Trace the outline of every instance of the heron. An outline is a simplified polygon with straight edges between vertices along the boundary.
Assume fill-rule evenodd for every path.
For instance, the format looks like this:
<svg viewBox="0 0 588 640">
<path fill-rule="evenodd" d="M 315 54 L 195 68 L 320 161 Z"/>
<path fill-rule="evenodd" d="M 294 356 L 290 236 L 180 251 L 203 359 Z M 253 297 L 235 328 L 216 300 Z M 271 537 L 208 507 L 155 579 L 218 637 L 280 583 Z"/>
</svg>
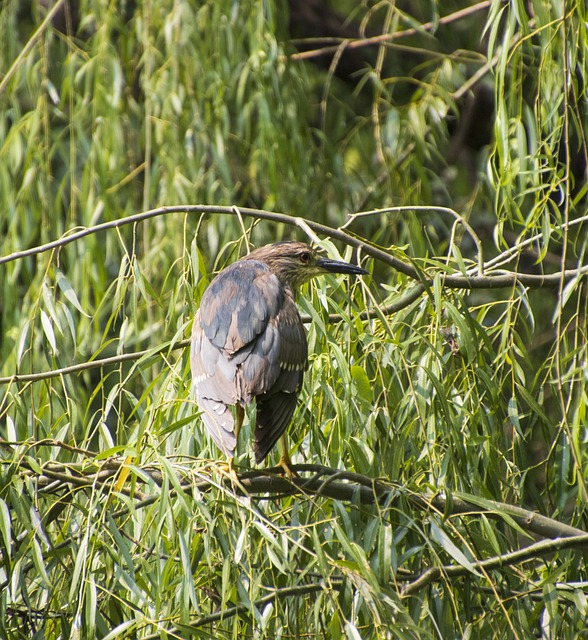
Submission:
<svg viewBox="0 0 588 640">
<path fill-rule="evenodd" d="M 256 415 L 253 446 L 256 464 L 262 462 L 281 437 L 283 442 L 280 464 L 289 474 L 291 462 L 284 434 L 293 417 L 308 361 L 308 347 L 306 333 L 296 303 L 296 292 L 302 284 L 321 274 L 332 273 L 363 275 L 369 273 L 361 267 L 342 261 L 322 257 L 308 244 L 295 241 L 282 241 L 259 248 L 219 272 L 205 291 L 193 323 L 190 354 L 193 392 L 205 426 L 212 439 L 229 460 L 232 470 L 236 446 L 246 407 L 256 401 Z M 236 407 L 235 416 L 231 410 L 232 405 Z"/>
</svg>

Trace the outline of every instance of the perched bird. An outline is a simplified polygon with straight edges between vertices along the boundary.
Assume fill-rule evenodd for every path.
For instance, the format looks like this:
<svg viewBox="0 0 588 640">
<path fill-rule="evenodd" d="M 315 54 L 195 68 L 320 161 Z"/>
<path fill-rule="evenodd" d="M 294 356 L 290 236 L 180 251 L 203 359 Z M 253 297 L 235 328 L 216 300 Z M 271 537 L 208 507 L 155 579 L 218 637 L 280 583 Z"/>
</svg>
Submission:
<svg viewBox="0 0 588 640">
<path fill-rule="evenodd" d="M 256 418 L 254 450 L 256 463 L 260 463 L 272 449 L 291 421 L 308 363 L 308 348 L 306 334 L 295 300 L 297 288 L 314 277 L 326 273 L 367 274 L 364 269 L 348 263 L 320 257 L 314 249 L 301 242 L 285 241 L 261 247 L 221 271 L 213 280 L 205 292 L 193 324 L 191 343 L 191 365 L 193 390 L 205 425 L 211 437 L 229 459 L 231 468 L 237 440 L 244 416 L 244 407 L 256 400 Z M 280 463 L 288 472 L 290 461 L 284 440 Z M 230 409 L 230 405 L 236 405 L 236 421 Z"/>
</svg>

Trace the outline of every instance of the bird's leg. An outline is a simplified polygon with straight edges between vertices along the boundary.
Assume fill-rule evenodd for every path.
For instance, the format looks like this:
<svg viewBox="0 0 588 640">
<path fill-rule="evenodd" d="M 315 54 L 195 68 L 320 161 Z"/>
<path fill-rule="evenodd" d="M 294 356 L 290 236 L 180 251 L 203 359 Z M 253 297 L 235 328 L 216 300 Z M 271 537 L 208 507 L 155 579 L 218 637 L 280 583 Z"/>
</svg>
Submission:
<svg viewBox="0 0 588 640">
<path fill-rule="evenodd" d="M 283 468 L 285 473 L 290 481 L 294 477 L 299 477 L 299 475 L 292 467 L 292 462 L 289 453 L 287 443 L 286 435 L 284 433 L 280 438 L 282 454 L 277 465 Z"/>
<path fill-rule="evenodd" d="M 236 416 L 235 427 L 234 429 L 236 442 L 235 449 L 237 448 L 239 435 L 244 420 L 245 410 L 240 404 L 236 404 Z M 229 460 L 229 474 L 233 480 L 240 484 L 238 478 L 234 465 L 235 456 L 233 455 Z"/>
<path fill-rule="evenodd" d="M 236 416 L 235 433 L 235 437 L 238 442 L 239 435 L 244 420 L 245 411 L 244 407 L 237 403 L 236 408 Z"/>
<path fill-rule="evenodd" d="M 228 473 L 234 488 L 238 488 L 245 495 L 249 494 L 239 479 L 234 464 L 235 455 L 234 455 L 229 458 L 228 465 Z M 245 410 L 241 405 L 237 404 L 236 407 L 236 414 L 235 427 L 234 429 L 236 441 L 235 450 L 237 447 L 239 434 L 244 420 Z"/>
</svg>

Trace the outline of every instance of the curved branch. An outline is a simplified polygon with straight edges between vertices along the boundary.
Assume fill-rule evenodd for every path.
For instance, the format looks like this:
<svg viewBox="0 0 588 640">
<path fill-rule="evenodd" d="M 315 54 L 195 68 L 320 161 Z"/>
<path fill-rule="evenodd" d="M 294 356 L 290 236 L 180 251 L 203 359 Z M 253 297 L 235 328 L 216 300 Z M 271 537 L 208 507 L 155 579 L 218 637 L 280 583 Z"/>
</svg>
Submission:
<svg viewBox="0 0 588 640">
<path fill-rule="evenodd" d="M 237 208 L 233 206 L 199 205 L 184 205 L 178 206 L 162 207 L 79 230 L 52 242 L 25 250 L 14 252 L 0 258 L 0 265 L 6 263 L 59 248 L 89 235 L 102 231 L 140 222 L 157 216 L 175 213 L 195 213 L 208 214 L 239 215 L 261 219 L 306 229 L 335 239 L 355 248 L 412 279 L 428 285 L 432 283 L 433 277 L 383 250 L 356 236 L 345 232 L 342 228 L 333 228 L 314 221 L 306 220 L 285 214 L 249 208 Z M 507 271 L 486 275 L 444 275 L 443 283 L 447 288 L 470 289 L 489 289 L 511 287 L 518 283 L 531 288 L 558 288 L 561 283 L 588 274 L 588 265 L 577 269 L 568 269 L 546 275 L 527 274 Z M 383 213 L 395 208 L 379 210 Z"/>
<path fill-rule="evenodd" d="M 220 482 L 213 480 L 209 469 L 206 473 L 189 471 L 174 484 L 187 494 L 221 488 L 238 499 L 238 494 L 245 490 L 249 497 L 267 500 L 278 500 L 286 495 L 311 495 L 369 505 L 380 503 L 390 507 L 401 496 L 419 510 L 440 512 L 447 516 L 475 516 L 482 513 L 489 517 L 503 519 L 510 527 L 514 523 L 528 532 L 551 537 L 524 548 L 482 560 L 471 562 L 469 568 L 462 565 L 449 565 L 430 568 L 400 590 L 402 596 L 412 595 L 434 582 L 445 578 L 466 575 L 474 567 L 485 571 L 524 562 L 542 555 L 569 548 L 588 548 L 588 533 L 576 528 L 516 506 L 459 494 L 448 497 L 442 494 L 432 495 L 409 492 L 403 487 L 372 478 L 361 474 L 314 464 L 302 464 L 291 467 L 297 473 L 310 475 L 289 479 L 280 474 L 281 467 L 245 471 L 238 474 L 238 487 L 229 476 L 223 475 Z M 114 481 L 125 462 L 111 459 L 98 463 L 65 465 L 50 461 L 41 468 L 41 472 L 24 459 L 18 464 L 27 476 L 34 477 L 39 489 L 53 492 L 69 488 L 80 490 L 91 487 L 112 495 Z M 121 492 L 134 501 L 133 510 L 150 506 L 159 499 L 159 495 L 148 495 L 127 487 Z M 156 486 L 164 486 L 164 474 L 152 467 L 143 467 L 140 474 L 135 474 L 135 483 L 153 482 Z M 193 623 L 197 626 L 239 613 L 245 605 L 238 605 L 204 617 Z M 302 594 L 323 588 L 320 582 L 279 591 L 282 596 Z M 126 506 L 110 514 L 115 520 L 128 515 L 130 507 Z M 60 442 L 45 440 L 43 446 L 61 446 Z M 262 604 L 278 596 L 277 592 L 257 602 Z M 31 444 L 26 442 L 10 444 L 20 446 Z M 50 508 L 45 517 L 52 519 Z M 5 464 L 14 464 L 14 460 L 6 460 Z"/>
<path fill-rule="evenodd" d="M 326 590 L 340 590 L 345 584 L 341 581 L 333 581 L 331 578 L 328 587 L 322 582 L 304 584 L 292 587 L 272 588 L 270 595 L 262 597 L 255 601 L 250 605 L 242 604 L 233 605 L 196 619 L 185 626 L 175 626 L 173 632 L 180 633 L 221 621 L 251 610 L 251 608 L 262 609 L 268 604 L 283 598 L 298 597 Z M 584 534 L 573 537 L 562 539 L 542 541 L 520 550 L 498 556 L 481 561 L 471 563 L 472 567 L 487 570 L 518 564 L 552 552 L 588 545 L 588 534 Z M 438 581 L 444 577 L 458 577 L 470 573 L 469 569 L 460 565 L 448 565 L 439 567 L 432 567 L 426 571 L 414 581 L 404 586 L 400 591 L 400 595 L 405 597 L 416 593 L 433 582 Z M 159 634 L 152 634 L 144 637 L 153 640 L 160 638 Z"/>
<path fill-rule="evenodd" d="M 250 606 L 243 604 L 234 605 L 217 611 L 211 614 L 205 615 L 195 620 L 184 626 L 180 625 L 175 626 L 173 630 L 163 629 L 169 634 L 175 633 L 181 637 L 183 633 L 189 632 L 195 628 L 202 627 L 215 622 L 222 621 L 248 611 L 253 607 L 261 610 L 265 605 L 283 598 L 297 596 L 301 596 L 322 591 L 327 587 L 322 582 L 301 585 L 293 587 L 286 587 L 270 589 L 271 594 L 263 597 L 253 602 Z M 144 636 L 145 640 L 155 640 L 161 637 L 160 633 L 157 633 Z M 330 589 L 340 589 L 344 584 L 335 582 L 328 585 Z"/>
<path fill-rule="evenodd" d="M 323 224 L 280 213 L 248 208 L 237 208 L 233 206 L 199 205 L 184 205 L 178 206 L 162 207 L 79 230 L 57 240 L 29 249 L 15 252 L 0 258 L 0 264 L 6 263 L 59 248 L 94 233 L 140 222 L 157 216 L 175 213 L 189 213 L 237 215 L 252 217 L 308 229 L 340 241 L 359 250 L 414 280 L 430 285 L 433 280 L 432 276 L 425 274 L 414 266 L 403 261 L 383 250 L 356 236 L 347 233 L 342 229 L 336 229 Z M 546 275 L 536 275 L 505 271 L 500 273 L 483 276 L 444 275 L 443 285 L 450 288 L 467 289 L 489 289 L 511 287 L 518 283 L 531 288 L 558 288 L 561 283 L 588 274 L 588 265 L 577 269 L 570 269 Z M 385 213 L 389 209 L 382 209 L 380 213 Z"/>
<path fill-rule="evenodd" d="M 404 487 L 394 485 L 357 474 L 318 465 L 295 465 L 293 469 L 300 473 L 309 472 L 315 474 L 309 478 L 295 478 L 291 480 L 272 473 L 279 472 L 280 468 L 248 472 L 238 476 L 246 491 L 257 495 L 269 492 L 267 499 L 272 499 L 276 494 L 310 493 L 336 499 L 350 501 L 358 496 L 362 504 L 372 504 L 376 502 L 391 502 L 401 495 L 421 510 L 433 510 L 447 514 L 447 508 L 452 515 L 477 515 L 482 513 L 488 517 L 504 520 L 510 525 L 514 522 L 524 530 L 534 534 L 549 538 L 570 537 L 586 535 L 585 531 L 557 521 L 532 511 L 516 506 L 457 493 L 448 498 L 445 494 L 425 494 L 407 493 Z M 326 482 L 323 478 L 337 475 L 337 480 Z"/>
<path fill-rule="evenodd" d="M 486 571 L 516 564 L 535 559 L 539 556 L 570 548 L 581 547 L 586 548 L 588 544 L 588 534 L 584 533 L 569 537 L 543 540 L 522 549 L 483 560 L 470 562 L 473 569 L 482 569 Z M 470 574 L 470 569 L 461 565 L 445 565 L 447 566 L 431 567 L 415 580 L 401 589 L 401 595 L 406 596 L 411 595 L 423 589 L 431 583 L 439 580 L 443 577 L 455 577 Z"/>
<path fill-rule="evenodd" d="M 290 479 L 284 476 L 282 467 L 249 470 L 238 473 L 239 483 L 249 496 L 265 500 L 275 500 L 287 495 L 305 495 L 310 494 L 343 501 L 357 501 L 367 506 L 377 503 L 392 504 L 401 496 L 419 510 L 440 512 L 456 516 L 475 516 L 480 514 L 505 521 L 508 526 L 518 525 L 524 531 L 548 538 L 567 538 L 587 535 L 585 531 L 517 506 L 459 493 L 453 495 L 410 492 L 404 487 L 356 473 L 315 464 L 293 465 L 292 470 L 299 474 L 309 474 Z M 80 467 L 52 462 L 44 466 L 38 478 L 42 485 L 55 480 L 80 487 L 89 485 L 104 486 L 111 490 L 111 481 L 123 465 L 123 461 L 109 459 L 100 464 L 85 465 Z M 210 473 L 190 472 L 184 479 L 178 478 L 182 489 L 188 493 L 196 490 L 204 492 L 219 484 L 212 481 Z M 163 473 L 152 467 L 142 467 L 141 471 L 160 487 L 163 483 Z M 140 494 L 141 504 L 136 504 L 135 509 L 150 504 L 158 497 Z M 224 476 L 221 485 L 229 491 L 234 490 L 231 478 Z M 35 470 L 23 461 L 21 465 L 30 474 L 35 475 Z M 145 482 L 141 475 L 135 475 L 137 482 Z M 124 509 L 117 516 L 123 515 Z"/>
<path fill-rule="evenodd" d="M 135 352 L 127 353 L 101 359 L 92 360 L 52 370 L 37 373 L 27 374 L 14 374 L 10 376 L 0 377 L 0 384 L 9 384 L 15 382 L 19 383 L 39 381 L 57 377 L 79 373 L 86 370 L 119 364 L 123 362 L 137 360 L 149 354 L 154 356 L 160 354 L 168 348 L 167 345 L 155 350 L 151 349 Z M 189 340 L 184 340 L 177 343 L 174 349 L 183 348 L 189 345 Z"/>
<path fill-rule="evenodd" d="M 341 44 L 351 49 L 360 48 L 377 44 L 384 44 L 400 38 L 419 34 L 433 29 L 442 24 L 447 24 L 468 16 L 476 12 L 487 9 L 491 6 L 491 2 L 486 0 L 469 7 L 464 8 L 446 16 L 441 17 L 437 21 L 424 23 L 417 28 L 411 28 L 393 33 L 386 33 L 371 37 L 354 40 L 338 38 L 319 38 L 318 40 L 322 42 L 335 41 L 337 44 L 316 49 L 293 54 L 289 56 L 291 60 L 302 60 L 315 58 L 336 53 Z"/>
<path fill-rule="evenodd" d="M 57 240 L 25 250 L 19 251 L 0 257 L 0 265 L 16 260 L 54 250 L 94 233 L 144 221 L 154 217 L 175 213 L 201 213 L 249 216 L 298 227 L 308 234 L 315 232 L 331 237 L 356 248 L 418 282 L 394 303 L 382 308 L 365 311 L 359 314 L 360 319 L 371 319 L 383 314 L 392 314 L 406 307 L 419 297 L 433 281 L 432 276 L 355 236 L 343 231 L 348 223 L 337 229 L 316 222 L 278 213 L 255 209 L 204 205 L 188 205 L 182 206 L 162 207 L 73 232 Z M 545 287 L 557 288 L 568 281 L 588 274 L 588 266 L 565 270 L 547 275 L 526 274 L 508 271 L 483 275 L 483 271 L 489 267 L 493 261 L 484 265 L 480 252 L 477 276 L 470 272 L 465 275 L 443 275 L 443 285 L 450 288 L 473 289 L 512 287 L 518 283 L 531 288 Z M 150 354 L 157 355 L 168 349 L 168 344 L 160 348 L 124 354 L 77 364 L 44 372 L 0 377 L 0 384 L 9 384 L 13 382 L 32 382 L 81 372 L 85 370 L 137 360 Z M 398 211 L 397 206 L 372 212 L 361 212 L 354 215 L 349 221 L 365 215 Z M 183 349 L 190 343 L 187 339 L 176 343 L 172 349 Z M 432 208 L 449 212 L 463 223 L 458 214 L 448 208 Z M 329 322 L 335 322 L 341 319 L 337 314 L 329 314 Z M 302 321 L 310 323 L 310 318 L 306 315 Z"/>
<path fill-rule="evenodd" d="M 354 214 L 350 214 L 347 221 L 340 229 L 345 229 L 358 219 L 380 214 L 383 213 L 391 213 L 412 212 L 416 213 L 435 212 L 444 213 L 450 215 L 457 223 L 462 225 L 476 246 L 478 255 L 477 260 L 477 272 L 479 276 L 484 276 L 484 267 L 483 248 L 482 243 L 478 235 L 465 218 L 449 207 L 435 206 L 410 205 L 408 206 L 402 206 L 359 212 Z"/>
<path fill-rule="evenodd" d="M 449 498 L 446 494 L 441 493 L 424 498 L 418 495 L 408 496 L 412 503 L 424 500 L 422 508 L 430 509 L 431 507 L 440 512 L 444 512 L 450 504 L 450 512 L 455 515 L 474 515 L 482 513 L 489 517 L 505 520 L 508 525 L 510 519 L 524 530 L 542 537 L 550 538 L 582 536 L 587 533 L 581 529 L 570 526 L 532 511 L 514 505 L 483 499 L 463 493 L 454 493 Z"/>
</svg>

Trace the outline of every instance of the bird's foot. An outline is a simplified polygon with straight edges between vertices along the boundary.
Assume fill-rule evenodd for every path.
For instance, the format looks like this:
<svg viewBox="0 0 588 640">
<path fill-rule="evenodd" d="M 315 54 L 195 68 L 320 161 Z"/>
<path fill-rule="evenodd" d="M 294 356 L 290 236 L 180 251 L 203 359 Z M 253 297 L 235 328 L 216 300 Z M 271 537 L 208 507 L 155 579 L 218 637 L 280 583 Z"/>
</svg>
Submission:
<svg viewBox="0 0 588 640">
<path fill-rule="evenodd" d="M 281 440 L 281 456 L 278 464 L 284 471 L 290 482 L 294 477 L 299 478 L 299 475 L 293 468 L 292 462 L 289 453 L 289 449 L 287 443 L 286 435 L 282 433 Z"/>
<path fill-rule="evenodd" d="M 283 452 L 277 465 L 282 468 L 290 481 L 294 478 L 298 478 L 300 477 L 296 470 L 293 467 L 291 459 L 289 455 Z"/>
<path fill-rule="evenodd" d="M 239 492 L 245 495 L 249 495 L 247 491 L 239 479 L 238 474 L 234 462 L 234 458 L 230 458 L 227 463 L 223 463 L 219 468 L 222 474 L 228 477 L 234 489 L 238 489 Z"/>
</svg>

